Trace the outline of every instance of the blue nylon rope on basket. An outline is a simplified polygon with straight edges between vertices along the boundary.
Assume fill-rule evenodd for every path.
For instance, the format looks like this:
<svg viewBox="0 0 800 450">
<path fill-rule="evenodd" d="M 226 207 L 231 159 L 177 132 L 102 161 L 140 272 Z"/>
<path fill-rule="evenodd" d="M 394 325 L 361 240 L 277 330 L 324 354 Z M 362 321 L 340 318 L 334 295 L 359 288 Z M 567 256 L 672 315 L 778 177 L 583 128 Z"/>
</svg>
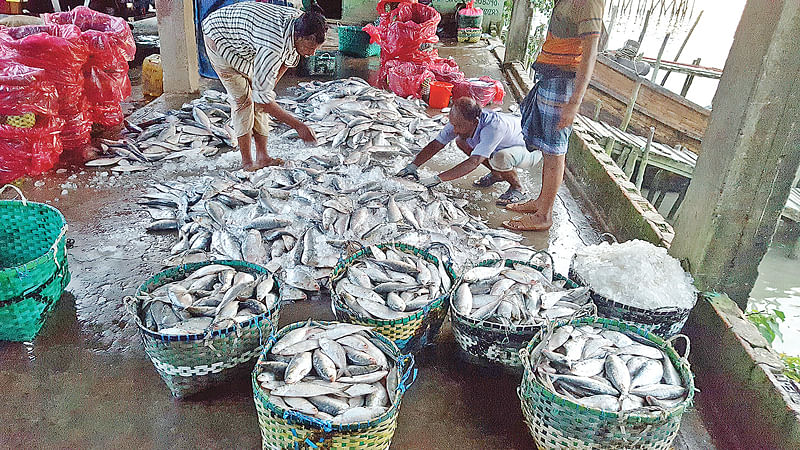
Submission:
<svg viewBox="0 0 800 450">
<path fill-rule="evenodd" d="M 313 448 L 318 448 L 318 446 L 310 440 L 311 439 L 306 438 L 305 441 L 307 444 Z"/>
</svg>

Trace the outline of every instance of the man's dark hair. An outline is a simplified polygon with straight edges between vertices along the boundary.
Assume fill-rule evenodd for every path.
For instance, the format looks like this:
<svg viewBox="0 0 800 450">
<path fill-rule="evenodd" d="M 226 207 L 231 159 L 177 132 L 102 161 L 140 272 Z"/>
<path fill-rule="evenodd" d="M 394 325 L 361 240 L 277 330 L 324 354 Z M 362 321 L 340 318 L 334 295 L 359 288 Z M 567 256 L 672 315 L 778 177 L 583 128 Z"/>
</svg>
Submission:
<svg viewBox="0 0 800 450">
<path fill-rule="evenodd" d="M 453 101 L 453 109 L 457 110 L 460 116 L 464 119 L 470 121 L 478 121 L 482 110 L 480 105 L 475 100 L 470 97 L 461 97 Z"/>
<path fill-rule="evenodd" d="M 321 44 L 325 41 L 325 37 L 327 29 L 326 19 L 320 6 L 314 1 L 309 6 L 303 14 L 295 20 L 294 27 L 294 33 L 297 37 L 313 39 L 317 44 Z"/>
</svg>

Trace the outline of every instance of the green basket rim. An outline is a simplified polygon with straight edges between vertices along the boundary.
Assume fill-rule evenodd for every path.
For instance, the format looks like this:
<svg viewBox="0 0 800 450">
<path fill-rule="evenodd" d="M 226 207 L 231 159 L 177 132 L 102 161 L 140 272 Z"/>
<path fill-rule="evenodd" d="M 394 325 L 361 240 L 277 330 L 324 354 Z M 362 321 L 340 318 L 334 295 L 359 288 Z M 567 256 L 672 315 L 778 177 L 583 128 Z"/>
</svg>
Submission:
<svg viewBox="0 0 800 450">
<path fill-rule="evenodd" d="M 358 431 L 376 426 L 395 417 L 397 414 L 405 392 L 401 388 L 401 382 L 398 378 L 398 387 L 395 392 L 395 396 L 389 409 L 380 416 L 370 421 L 350 424 L 331 424 L 319 419 L 312 418 L 302 413 L 293 414 L 293 418 L 297 420 L 303 425 L 319 429 L 323 429 L 323 423 L 333 431 Z M 251 375 L 251 379 L 255 401 L 259 402 L 270 411 L 287 420 L 286 411 L 269 401 L 257 378 L 263 371 L 259 371 L 260 364 L 265 358 L 274 344 L 288 332 L 306 325 L 310 321 L 300 321 L 285 326 L 269 339 L 264 346 Z M 363 330 L 372 337 L 379 339 L 394 354 L 390 355 L 395 361 L 395 370 L 400 371 L 401 361 L 411 357 L 413 367 L 413 356 L 402 353 L 398 346 L 391 340 L 372 329 Z M 334 321 L 322 321 L 310 320 L 311 325 L 328 325 L 348 322 Z M 401 371 L 400 377 L 404 376 Z"/>
<path fill-rule="evenodd" d="M 563 406 L 600 417 L 614 418 L 630 422 L 649 423 L 661 423 L 670 419 L 680 417 L 687 408 L 691 405 L 695 391 L 694 378 L 691 372 L 688 362 L 683 361 L 674 348 L 664 339 L 641 328 L 622 321 L 593 316 L 573 320 L 567 323 L 560 324 L 556 326 L 571 325 L 588 325 L 599 324 L 603 328 L 614 329 L 621 332 L 632 332 L 656 344 L 669 358 L 687 384 L 688 393 L 686 399 L 663 413 L 639 414 L 631 414 L 619 412 L 612 412 L 584 406 L 571 401 L 551 391 L 537 381 L 530 369 L 527 355 L 520 355 L 525 367 L 519 391 L 520 396 L 526 398 L 531 397 L 522 387 L 529 384 L 537 391 L 546 396 L 551 400 Z M 541 330 L 528 344 L 525 351 L 528 355 L 537 346 L 543 337 L 544 330 Z"/>
<path fill-rule="evenodd" d="M 31 260 L 15 266 L 0 268 L 0 274 L 5 274 L 13 271 L 16 273 L 33 270 L 40 265 L 55 259 L 56 247 L 62 243 L 66 244 L 66 233 L 68 226 L 65 218 L 60 210 L 50 205 L 43 203 L 31 201 L 11 200 L 0 200 L 0 208 L 11 205 L 20 205 L 26 208 L 31 207 L 41 208 L 56 213 L 56 217 L 61 220 L 61 225 L 59 235 L 56 240 L 45 253 Z"/>
<path fill-rule="evenodd" d="M 450 308 L 451 318 L 460 324 L 483 331 L 519 334 L 519 335 L 534 334 L 540 330 L 544 325 L 513 325 L 510 327 L 500 324 L 489 326 L 484 325 L 483 322 L 464 316 L 453 308 Z M 520 264 L 528 266 L 542 272 L 545 268 L 529 262 L 511 259 L 485 259 L 473 267 L 485 267 L 494 265 L 501 261 L 504 261 L 504 267 L 513 267 L 514 264 Z M 554 272 L 553 277 L 556 280 L 564 280 L 571 289 L 582 287 L 572 280 L 558 273 Z M 463 273 L 455 285 L 460 285 L 462 282 Z M 451 289 L 450 296 L 455 295 L 455 289 Z M 545 325 L 548 320 L 545 319 Z"/>
<path fill-rule="evenodd" d="M 330 289 L 332 303 L 335 309 L 348 314 L 356 320 L 372 325 L 381 326 L 389 326 L 405 324 L 426 316 L 431 311 L 442 307 L 445 301 L 449 299 L 458 279 L 450 261 L 441 261 L 451 279 L 451 289 L 434 299 L 412 315 L 399 319 L 377 319 L 364 317 L 348 307 L 335 291 L 335 289 Z M 338 262 L 329 276 L 329 286 L 334 287 L 334 282 L 343 277 L 350 265 L 365 255 L 371 255 L 371 251 L 368 246 L 363 247 L 347 258 Z M 424 250 L 408 244 L 396 242 L 392 243 L 373 244 L 380 249 L 391 246 L 404 252 L 420 256 L 435 264 L 440 263 L 439 258 Z"/>
<path fill-rule="evenodd" d="M 139 316 L 139 304 L 137 299 L 136 314 L 128 309 L 128 313 L 134 316 L 135 321 L 141 332 L 149 336 L 165 341 L 193 341 L 225 336 L 239 329 L 246 328 L 259 324 L 264 320 L 271 322 L 268 318 L 282 307 L 282 295 L 281 284 L 277 276 L 262 266 L 240 260 L 208 260 L 194 263 L 187 263 L 165 269 L 152 276 L 142 283 L 137 290 L 137 294 L 142 293 L 148 293 L 150 288 L 154 289 L 162 285 L 160 278 L 177 274 L 185 274 L 196 270 L 202 267 L 215 264 L 225 265 L 237 268 L 242 267 L 251 269 L 261 274 L 268 274 L 272 276 L 277 287 L 278 294 L 275 306 L 265 313 L 255 316 L 241 324 L 236 324 L 224 329 L 214 330 L 210 333 L 175 335 L 165 335 L 151 330 L 144 326 Z M 273 328 L 278 324 L 272 324 Z"/>
</svg>

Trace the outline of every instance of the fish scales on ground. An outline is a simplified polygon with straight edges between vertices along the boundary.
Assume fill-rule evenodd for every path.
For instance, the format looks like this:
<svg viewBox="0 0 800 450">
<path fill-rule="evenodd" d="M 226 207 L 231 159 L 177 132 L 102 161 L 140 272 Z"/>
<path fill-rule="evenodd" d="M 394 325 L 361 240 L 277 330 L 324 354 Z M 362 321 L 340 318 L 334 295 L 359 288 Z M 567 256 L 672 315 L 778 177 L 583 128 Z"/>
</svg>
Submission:
<svg viewBox="0 0 800 450">
<path fill-rule="evenodd" d="M 665 352 L 656 346 L 647 344 L 629 344 L 633 341 L 624 333 L 588 325 L 576 326 L 566 325 L 555 329 L 530 356 L 535 375 L 547 386 L 552 386 L 555 393 L 584 406 L 611 412 L 642 413 L 673 408 L 685 400 L 688 394 L 688 387 Z M 645 352 L 639 347 L 633 353 L 628 349 L 634 345 L 649 349 Z"/>
<path fill-rule="evenodd" d="M 452 306 L 457 314 L 475 320 L 510 326 L 532 325 L 540 326 L 550 321 L 568 318 L 580 312 L 590 299 L 590 294 L 587 288 L 581 287 L 572 289 L 566 288 L 563 280 L 552 280 L 535 268 L 518 263 L 506 268 L 503 259 L 492 265 L 477 266 L 466 271 L 453 295 Z"/>
<path fill-rule="evenodd" d="M 267 356 L 267 360 L 260 363 L 256 380 L 276 406 L 337 424 L 357 423 L 374 419 L 384 414 L 391 406 L 395 399 L 397 387 L 389 375 L 396 370 L 394 361 L 380 348 L 370 340 L 364 326 L 342 323 L 324 325 L 312 324 L 311 319 L 303 326 L 292 330 L 275 342 Z M 291 353 L 293 348 L 302 349 L 287 358 L 286 354 Z"/>
<path fill-rule="evenodd" d="M 149 293 L 139 292 L 136 296 L 141 300 L 140 317 L 147 328 L 161 334 L 171 336 L 204 334 L 242 324 L 253 318 L 267 313 L 277 307 L 278 291 L 272 275 L 262 274 L 254 275 L 231 266 L 216 264 L 212 264 L 202 267 L 189 274 L 184 279 L 170 282 L 160 286 Z"/>
</svg>

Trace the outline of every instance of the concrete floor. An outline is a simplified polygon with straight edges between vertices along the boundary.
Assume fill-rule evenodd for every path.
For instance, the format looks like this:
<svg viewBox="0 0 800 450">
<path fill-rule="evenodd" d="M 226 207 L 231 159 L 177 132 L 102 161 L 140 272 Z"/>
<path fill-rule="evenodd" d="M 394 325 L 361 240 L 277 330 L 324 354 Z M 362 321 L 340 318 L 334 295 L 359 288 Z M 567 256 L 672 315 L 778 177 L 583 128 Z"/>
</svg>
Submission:
<svg viewBox="0 0 800 450">
<path fill-rule="evenodd" d="M 20 184 L 29 199 L 53 204 L 63 212 L 70 226 L 68 237 L 76 242 L 69 255 L 73 281 L 38 338 L 32 343 L 0 343 L 0 384 L 3 388 L 3 406 L 0 410 L 0 448 L 109 448 L 256 448 L 261 444 L 249 381 L 231 382 L 229 388 L 186 401 L 174 401 L 144 353 L 134 325 L 123 312 L 120 301 L 148 277 L 162 268 L 160 263 L 170 247 L 173 237 L 145 233 L 146 215 L 134 202 L 147 185 L 158 180 L 156 171 L 114 177 L 79 167 L 66 167 Z M 516 392 L 520 376 L 464 363 L 457 356 L 457 346 L 447 323 L 438 344 L 417 354 L 418 379 L 403 401 L 393 448 L 530 449 L 534 445 L 523 421 Z M 556 258 L 556 270 L 565 272 L 574 248 L 598 241 L 598 232 L 566 189 L 562 187 L 556 207 L 556 224 L 550 232 L 526 234 L 526 244 L 550 250 Z M 503 79 L 495 59 L 479 45 L 441 47 L 442 56 L 454 55 L 468 76 L 486 75 Z M 509 215 L 493 205 L 494 197 L 503 190 L 499 187 L 488 195 L 476 196 L 468 184 L 483 171 L 444 188 L 471 199 L 471 208 L 495 225 Z M 310 317 L 326 320 L 332 318 L 327 298 L 320 297 L 285 306 L 281 314 L 280 326 Z M 686 414 L 676 447 L 697 449 L 715 446 L 696 411 Z M 377 66 L 377 58 L 366 60 L 347 59 L 341 76 L 368 76 Z M 436 169 L 454 164 L 462 158 L 450 148 L 431 164 Z M 179 106 L 186 98 L 174 97 L 160 100 L 143 111 Z M 526 176 L 524 183 L 534 193 L 539 189 L 540 169 Z M 195 174 L 177 171 L 168 176 L 171 180 Z M 288 77 L 281 84 L 282 89 L 298 80 Z"/>
</svg>

